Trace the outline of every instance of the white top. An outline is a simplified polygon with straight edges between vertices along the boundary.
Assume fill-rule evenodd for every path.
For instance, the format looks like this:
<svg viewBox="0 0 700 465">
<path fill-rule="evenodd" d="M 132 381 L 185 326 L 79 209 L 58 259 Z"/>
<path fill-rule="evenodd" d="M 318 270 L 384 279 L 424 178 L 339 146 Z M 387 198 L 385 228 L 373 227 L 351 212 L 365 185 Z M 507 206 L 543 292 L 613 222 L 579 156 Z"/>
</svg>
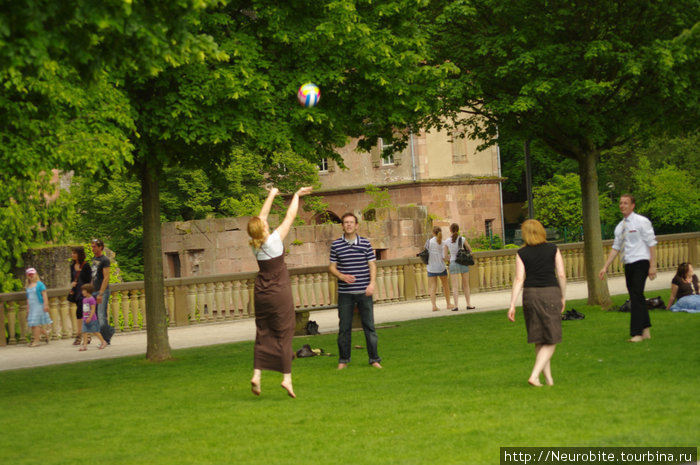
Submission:
<svg viewBox="0 0 700 465">
<path fill-rule="evenodd" d="M 427 271 L 431 273 L 441 273 L 447 269 L 444 262 L 444 249 L 445 241 L 441 242 L 443 243 L 438 245 L 436 237 L 432 237 L 428 243 L 429 257 L 429 261 L 427 265 Z"/>
<path fill-rule="evenodd" d="M 450 261 L 451 263 L 455 262 L 459 248 L 460 240 L 461 237 L 461 244 L 464 245 L 466 241 L 463 236 L 458 236 L 457 241 L 452 243 L 452 237 L 451 235 L 442 243 L 447 246 L 450 256 Z"/>
<path fill-rule="evenodd" d="M 653 228 L 651 222 L 645 217 L 632 212 L 617 225 L 615 229 L 615 236 L 612 248 L 619 251 L 624 247 L 622 259 L 624 264 L 628 264 L 643 260 L 650 260 L 650 252 L 649 248 L 657 245 Z"/>
<path fill-rule="evenodd" d="M 253 252 L 255 255 L 257 260 L 263 261 L 272 259 L 284 254 L 284 246 L 277 230 L 276 230 L 271 234 L 269 235 L 265 243 L 258 249 L 253 248 Z"/>
</svg>

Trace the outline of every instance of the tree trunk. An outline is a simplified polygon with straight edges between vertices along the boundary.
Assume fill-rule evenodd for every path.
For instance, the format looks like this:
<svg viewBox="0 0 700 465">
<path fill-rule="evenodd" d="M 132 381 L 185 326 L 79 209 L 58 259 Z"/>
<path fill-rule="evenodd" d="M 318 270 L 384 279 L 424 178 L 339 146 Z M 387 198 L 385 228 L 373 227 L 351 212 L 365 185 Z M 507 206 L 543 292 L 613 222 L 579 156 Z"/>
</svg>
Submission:
<svg viewBox="0 0 700 465">
<path fill-rule="evenodd" d="M 159 186 L 157 176 L 144 161 L 142 168 L 141 176 L 142 190 L 144 259 L 144 283 L 146 298 L 147 343 L 147 359 L 156 362 L 171 359 L 171 349 L 169 342 L 167 330 L 168 326 L 164 295 L 164 283 L 162 258 Z"/>
<path fill-rule="evenodd" d="M 602 237 L 600 219 L 598 190 L 597 161 L 598 155 L 597 151 L 590 151 L 581 154 L 578 158 L 582 197 L 585 267 L 588 291 L 588 305 L 599 305 L 606 310 L 612 306 L 607 281 L 598 279 L 598 273 L 604 264 L 605 260 L 602 244 Z"/>
</svg>

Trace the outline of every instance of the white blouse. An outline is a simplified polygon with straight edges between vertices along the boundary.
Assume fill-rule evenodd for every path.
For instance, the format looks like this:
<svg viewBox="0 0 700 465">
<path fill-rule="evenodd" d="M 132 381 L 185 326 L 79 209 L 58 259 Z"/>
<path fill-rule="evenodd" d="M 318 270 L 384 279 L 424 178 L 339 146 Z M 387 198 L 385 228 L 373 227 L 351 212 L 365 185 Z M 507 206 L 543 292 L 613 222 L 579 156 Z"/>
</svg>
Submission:
<svg viewBox="0 0 700 465">
<path fill-rule="evenodd" d="M 257 260 L 263 261 L 272 259 L 278 257 L 284 253 L 284 246 L 277 229 L 271 234 L 269 235 L 265 243 L 261 245 L 261 247 L 257 249 L 253 248 L 253 252 L 255 255 Z"/>
</svg>

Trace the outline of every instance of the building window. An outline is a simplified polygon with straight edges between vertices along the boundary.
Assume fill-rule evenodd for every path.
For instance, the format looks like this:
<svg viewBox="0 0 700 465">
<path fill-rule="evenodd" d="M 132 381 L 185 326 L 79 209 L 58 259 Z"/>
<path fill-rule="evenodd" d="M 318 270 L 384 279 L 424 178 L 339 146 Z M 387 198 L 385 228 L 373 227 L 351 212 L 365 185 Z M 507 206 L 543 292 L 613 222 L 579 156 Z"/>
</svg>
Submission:
<svg viewBox="0 0 700 465">
<path fill-rule="evenodd" d="M 175 252 L 173 253 L 166 253 L 167 262 L 168 268 L 168 274 L 165 278 L 177 278 L 181 277 L 181 265 L 180 260 L 179 253 Z"/>
<path fill-rule="evenodd" d="M 329 171 L 328 166 L 328 159 L 326 158 L 322 158 L 318 164 L 319 172 L 322 173 L 326 173 Z"/>
<path fill-rule="evenodd" d="M 493 225 L 494 219 L 489 219 L 485 220 L 485 233 L 486 237 L 490 238 L 493 237 Z"/>
<path fill-rule="evenodd" d="M 394 153 L 389 154 L 385 154 L 385 149 L 390 149 L 394 144 L 385 144 L 383 138 L 379 138 L 379 145 L 381 157 L 381 162 L 382 166 L 395 165 Z"/>
<path fill-rule="evenodd" d="M 460 137 L 460 133 L 457 131 L 450 131 L 450 140 L 452 147 L 452 156 L 453 162 L 467 162 L 467 153 L 466 140 L 464 137 Z"/>
</svg>

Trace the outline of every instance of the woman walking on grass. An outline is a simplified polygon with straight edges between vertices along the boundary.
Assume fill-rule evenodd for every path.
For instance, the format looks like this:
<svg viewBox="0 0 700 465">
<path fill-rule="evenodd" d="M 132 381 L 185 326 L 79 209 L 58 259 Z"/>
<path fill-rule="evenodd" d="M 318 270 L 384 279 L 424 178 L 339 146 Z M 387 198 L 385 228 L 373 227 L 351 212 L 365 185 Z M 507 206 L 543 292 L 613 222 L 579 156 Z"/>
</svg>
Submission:
<svg viewBox="0 0 700 465">
<path fill-rule="evenodd" d="M 303 187 L 294 194 L 284 219 L 277 229 L 270 233 L 267 218 L 274 199 L 279 191 L 274 187 L 269 190 L 268 196 L 258 216 L 251 218 L 247 227 L 251 245 L 259 266 L 259 272 L 255 280 L 254 295 L 256 334 L 254 349 L 254 369 L 251 385 L 252 394 L 260 395 L 262 370 L 278 371 L 283 374 L 282 386 L 292 398 L 296 398 L 292 383 L 291 366 L 293 357 L 292 340 L 295 328 L 295 313 L 290 281 L 284 258 L 284 247 L 283 242 L 297 214 L 300 197 L 311 192 L 312 187 Z"/>
<path fill-rule="evenodd" d="M 565 308 L 566 277 L 562 257 L 556 245 L 546 242 L 546 232 L 539 221 L 530 219 L 522 223 L 522 236 L 525 244 L 516 254 L 516 274 L 513 286 L 508 318 L 511 322 L 515 321 L 515 304 L 518 296 L 523 289 L 522 304 L 528 338 L 528 343 L 535 343 L 535 363 L 528 381 L 531 386 L 541 387 L 540 374 L 544 373 L 547 385 L 553 385 L 550 362 L 557 344 L 561 342 L 562 336 L 561 314 Z"/>
</svg>

